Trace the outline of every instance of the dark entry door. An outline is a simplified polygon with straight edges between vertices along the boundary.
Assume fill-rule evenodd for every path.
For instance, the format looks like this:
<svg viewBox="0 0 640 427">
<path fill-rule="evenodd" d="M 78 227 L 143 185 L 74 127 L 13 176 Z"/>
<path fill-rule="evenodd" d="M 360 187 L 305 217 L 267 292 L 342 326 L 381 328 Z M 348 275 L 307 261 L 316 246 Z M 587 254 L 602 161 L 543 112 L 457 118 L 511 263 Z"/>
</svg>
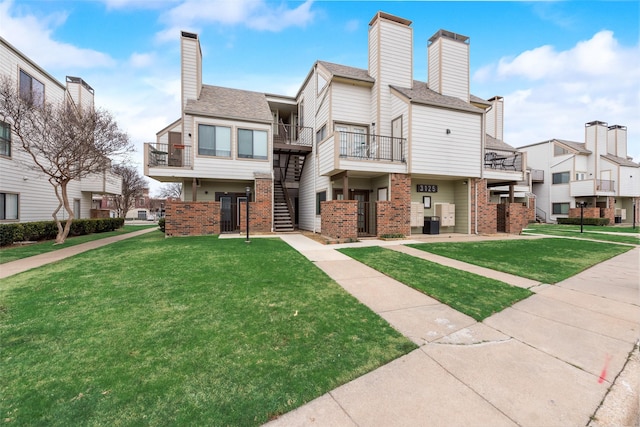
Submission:
<svg viewBox="0 0 640 427">
<path fill-rule="evenodd" d="M 221 232 L 231 232 L 235 230 L 234 217 L 234 212 L 232 204 L 232 196 L 220 196 L 221 214 Z"/>
<path fill-rule="evenodd" d="M 358 202 L 357 213 L 357 219 L 358 235 L 366 235 L 370 234 L 370 215 L 369 211 L 370 207 L 369 198 L 369 192 L 356 190 L 353 194 L 353 199 Z"/>
</svg>

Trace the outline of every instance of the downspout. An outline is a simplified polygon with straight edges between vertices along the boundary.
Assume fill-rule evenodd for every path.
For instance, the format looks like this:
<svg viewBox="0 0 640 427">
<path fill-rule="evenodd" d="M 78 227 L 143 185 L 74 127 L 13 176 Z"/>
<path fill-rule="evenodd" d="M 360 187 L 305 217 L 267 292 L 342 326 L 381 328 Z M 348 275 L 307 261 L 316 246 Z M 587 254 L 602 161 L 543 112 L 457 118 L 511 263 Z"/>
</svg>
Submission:
<svg viewBox="0 0 640 427">
<path fill-rule="evenodd" d="M 477 180 L 474 180 L 475 184 L 474 185 L 474 200 L 475 212 L 474 219 L 475 225 L 474 223 L 475 230 L 475 234 L 478 235 L 478 204 L 477 202 L 478 198 L 477 194 L 478 182 Z"/>
</svg>

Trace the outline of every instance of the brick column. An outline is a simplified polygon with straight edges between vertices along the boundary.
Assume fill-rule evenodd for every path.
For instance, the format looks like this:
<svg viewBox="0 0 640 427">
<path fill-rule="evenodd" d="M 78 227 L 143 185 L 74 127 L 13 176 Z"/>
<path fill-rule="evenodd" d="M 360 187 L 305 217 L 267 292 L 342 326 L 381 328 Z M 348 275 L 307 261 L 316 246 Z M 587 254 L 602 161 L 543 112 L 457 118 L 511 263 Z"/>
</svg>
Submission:
<svg viewBox="0 0 640 427">
<path fill-rule="evenodd" d="M 390 174 L 390 201 L 377 201 L 376 208 L 376 212 L 377 236 L 392 234 L 399 234 L 406 236 L 411 234 L 410 218 L 411 212 L 411 179 L 409 175 L 405 174 Z"/>
<path fill-rule="evenodd" d="M 333 200 L 321 202 L 321 231 L 323 235 L 331 238 L 342 239 L 357 239 L 357 210 L 358 202 L 355 200 Z"/>
<path fill-rule="evenodd" d="M 470 181 L 471 189 L 471 218 L 472 230 L 475 232 L 476 217 L 477 219 L 477 233 L 493 233 L 497 232 L 497 205 L 489 202 L 489 191 L 486 184 L 487 184 L 486 179 L 476 179 Z"/>
</svg>

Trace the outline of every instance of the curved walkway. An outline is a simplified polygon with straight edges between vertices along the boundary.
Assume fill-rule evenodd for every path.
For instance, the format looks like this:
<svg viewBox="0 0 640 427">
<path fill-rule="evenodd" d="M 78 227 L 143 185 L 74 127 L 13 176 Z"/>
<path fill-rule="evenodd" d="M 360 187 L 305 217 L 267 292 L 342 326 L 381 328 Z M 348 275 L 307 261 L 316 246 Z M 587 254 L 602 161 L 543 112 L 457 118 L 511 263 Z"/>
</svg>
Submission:
<svg viewBox="0 0 640 427">
<path fill-rule="evenodd" d="M 496 426 L 637 425 L 639 373 L 636 343 L 640 335 L 640 313 L 638 279 L 639 247 L 606 261 L 556 285 L 547 285 L 414 250 L 394 242 L 372 241 L 326 247 L 301 235 L 282 235 L 282 239 L 303 254 L 348 291 L 418 345 L 418 349 L 326 394 L 315 400 L 271 422 L 267 426 L 414 426 L 418 425 L 467 426 Z M 471 318 L 336 251 L 340 247 L 378 244 L 413 255 L 532 289 L 534 295 L 479 323 Z M 608 391 L 618 376 L 623 379 Z"/>
</svg>

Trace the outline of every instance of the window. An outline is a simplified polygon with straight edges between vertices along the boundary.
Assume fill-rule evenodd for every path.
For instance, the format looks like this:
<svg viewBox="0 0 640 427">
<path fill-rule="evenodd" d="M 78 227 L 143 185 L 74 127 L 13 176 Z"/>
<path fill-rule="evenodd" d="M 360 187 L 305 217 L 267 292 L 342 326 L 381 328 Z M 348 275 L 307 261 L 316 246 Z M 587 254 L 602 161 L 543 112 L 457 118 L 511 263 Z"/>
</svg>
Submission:
<svg viewBox="0 0 640 427">
<path fill-rule="evenodd" d="M 552 214 L 557 215 L 565 215 L 569 213 L 569 209 L 570 205 L 567 201 L 567 203 L 552 203 Z"/>
<path fill-rule="evenodd" d="M 267 159 L 267 154 L 268 144 L 266 131 L 262 131 L 242 129 L 238 129 L 238 157 L 243 158 L 263 159 Z"/>
<path fill-rule="evenodd" d="M 4 122 L 0 122 L 0 156 L 4 156 L 11 157 L 11 128 L 9 124 Z"/>
<path fill-rule="evenodd" d="M 231 153 L 231 129 L 232 128 L 199 124 L 198 127 L 198 154 L 201 155 L 209 156 L 230 157 Z"/>
<path fill-rule="evenodd" d="M 340 156 L 367 157 L 369 148 L 367 142 L 367 135 L 366 137 L 367 128 L 365 127 L 340 124 L 336 124 L 335 127 L 336 131 L 340 132 Z"/>
<path fill-rule="evenodd" d="M 20 97 L 25 101 L 41 106 L 44 104 L 44 87 L 43 83 L 32 77 L 28 74 L 22 70 L 20 70 Z"/>
<path fill-rule="evenodd" d="M 322 141 L 326 136 L 326 125 L 325 123 L 316 133 L 316 143 L 318 143 Z"/>
<path fill-rule="evenodd" d="M 586 179 L 586 173 L 584 172 L 577 172 L 576 175 L 576 181 L 581 181 Z"/>
<path fill-rule="evenodd" d="M 321 213 L 321 202 L 327 201 L 326 200 L 326 191 L 321 191 L 323 192 L 318 192 L 316 195 L 316 215 L 320 215 Z"/>
<path fill-rule="evenodd" d="M 552 183 L 555 184 L 564 184 L 569 183 L 570 179 L 570 172 L 566 172 L 553 173 L 552 176 Z"/>
<path fill-rule="evenodd" d="M 565 148 L 557 144 L 554 144 L 554 156 L 557 156 L 569 154 L 569 151 Z"/>
<path fill-rule="evenodd" d="M 4 193 L 0 193 L 0 220 L 18 220 L 18 202 L 19 198 L 18 194 Z"/>
</svg>

